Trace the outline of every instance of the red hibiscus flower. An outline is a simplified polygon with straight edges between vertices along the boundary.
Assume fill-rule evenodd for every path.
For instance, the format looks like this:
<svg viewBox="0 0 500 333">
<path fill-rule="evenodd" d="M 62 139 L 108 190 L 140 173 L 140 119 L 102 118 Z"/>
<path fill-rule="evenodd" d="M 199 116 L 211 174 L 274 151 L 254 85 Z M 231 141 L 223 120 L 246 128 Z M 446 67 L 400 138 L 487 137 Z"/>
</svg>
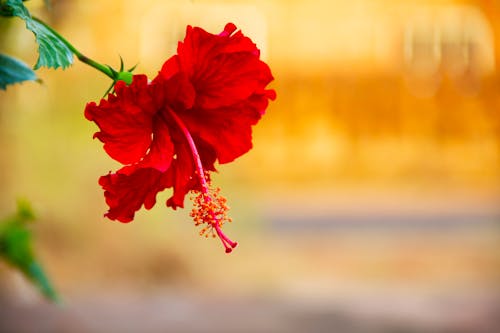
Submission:
<svg viewBox="0 0 500 333">
<path fill-rule="evenodd" d="M 111 157 L 124 165 L 121 169 L 100 178 L 99 183 L 103 188 L 109 209 L 105 216 L 112 220 L 127 222 L 133 221 L 135 212 L 143 206 L 148 210 L 155 205 L 157 193 L 167 188 L 173 188 L 173 194 L 167 201 L 167 206 L 174 208 L 183 207 L 185 195 L 191 191 L 195 193 L 194 207 L 191 213 L 196 225 L 203 225 L 200 234 L 220 238 L 228 253 L 238 244 L 230 240 L 221 230 L 223 223 L 228 222 L 226 200 L 219 195 L 219 189 L 212 188 L 209 173 L 215 170 L 215 163 L 229 163 L 252 148 L 251 127 L 257 123 L 265 111 L 269 100 L 275 98 L 275 90 L 266 90 L 266 86 L 273 80 L 269 67 L 259 59 L 260 54 L 255 44 L 229 23 L 219 35 L 211 34 L 200 28 L 188 26 L 185 40 L 178 45 L 178 53 L 166 61 L 159 73 L 150 83 L 145 75 L 134 75 L 132 82 L 128 87 L 122 80 L 115 85 L 115 93 L 100 101 L 99 105 L 93 102 L 87 104 L 85 111 L 86 118 L 96 123 L 100 130 L 94 136 L 104 143 L 104 149 Z"/>
</svg>

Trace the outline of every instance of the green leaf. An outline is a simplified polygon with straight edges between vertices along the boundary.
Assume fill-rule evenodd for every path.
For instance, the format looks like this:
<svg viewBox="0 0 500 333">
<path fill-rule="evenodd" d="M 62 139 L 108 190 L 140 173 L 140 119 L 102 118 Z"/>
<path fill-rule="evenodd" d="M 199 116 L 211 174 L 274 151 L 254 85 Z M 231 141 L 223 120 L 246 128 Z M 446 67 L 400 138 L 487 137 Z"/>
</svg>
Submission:
<svg viewBox="0 0 500 333">
<path fill-rule="evenodd" d="M 73 63 L 73 52 L 60 35 L 40 21 L 32 17 L 27 8 L 23 5 L 22 0 L 7 0 L 6 4 L 12 11 L 12 15 L 19 17 L 25 21 L 27 29 L 33 32 L 39 47 L 39 57 L 37 62 L 34 67 L 35 70 L 41 67 L 53 68 L 56 69 L 60 67 L 64 69 Z"/>
<path fill-rule="evenodd" d="M 0 16 L 9 17 L 13 16 L 13 10 L 9 7 L 1 0 L 0 1 Z"/>
<path fill-rule="evenodd" d="M 24 63 L 19 60 L 9 56 L 0 53 L 0 89 L 5 90 L 7 85 L 24 82 L 25 81 L 34 81 L 38 79 L 35 72 Z"/>
<path fill-rule="evenodd" d="M 27 224 L 34 219 L 34 215 L 28 202 L 24 201 L 18 201 L 18 210 L 16 214 L 0 222 L 0 257 L 3 257 L 9 264 L 18 269 L 37 286 L 44 296 L 53 301 L 57 301 L 58 297 L 48 278 L 46 276 L 42 268 L 36 259 L 32 245 L 32 236 L 31 231 L 27 229 Z"/>
<path fill-rule="evenodd" d="M 59 298 L 57 294 L 53 288 L 49 280 L 45 274 L 42 267 L 34 259 L 30 264 L 28 268 L 27 275 L 34 281 L 35 281 L 38 287 L 44 296 L 53 301 L 58 302 Z"/>
<path fill-rule="evenodd" d="M 31 207 L 31 205 L 28 201 L 23 199 L 19 199 L 17 203 L 17 217 L 25 223 L 35 220 L 35 215 Z"/>
</svg>

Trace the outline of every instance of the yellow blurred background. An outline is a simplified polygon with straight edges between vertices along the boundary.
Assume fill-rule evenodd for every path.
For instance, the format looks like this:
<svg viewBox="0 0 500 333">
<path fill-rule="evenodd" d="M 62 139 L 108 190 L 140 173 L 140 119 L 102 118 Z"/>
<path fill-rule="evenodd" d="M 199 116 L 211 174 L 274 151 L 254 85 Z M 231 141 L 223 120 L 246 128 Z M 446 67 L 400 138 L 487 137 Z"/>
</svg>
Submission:
<svg viewBox="0 0 500 333">
<path fill-rule="evenodd" d="M 227 234 L 241 245 L 230 255 L 225 255 L 220 243 L 199 237 L 186 209 L 173 212 L 163 205 L 170 192 L 160 193 L 155 209 L 139 212 L 134 222 L 125 225 L 102 218 L 106 208 L 97 177 L 119 167 L 92 137 L 97 127 L 83 118 L 85 103 L 99 100 L 110 83 L 108 78 L 79 62 L 67 70 L 38 70 L 42 84 L 26 83 L 0 91 L 0 211 L 4 216 L 14 210 L 15 198 L 25 197 L 32 202 L 39 219 L 34 227 L 37 253 L 66 304 L 62 309 L 45 303 L 21 276 L 0 265 L 0 330 L 22 332 L 492 332 L 500 329 L 500 1 L 351 0 L 161 1 L 112 1 L 54 0 L 48 12 L 40 0 L 25 3 L 34 14 L 42 17 L 87 56 L 118 68 L 120 55 L 129 66 L 139 63 L 136 72 L 154 77 L 165 60 L 173 55 L 188 23 L 218 34 L 227 22 L 233 22 L 259 46 L 276 79 L 271 85 L 279 96 L 253 131 L 254 149 L 233 163 L 220 166 L 215 181 L 229 200 L 234 223 L 226 227 Z M 0 50 L 34 65 L 36 58 L 34 38 L 20 20 L 0 20 Z"/>
</svg>

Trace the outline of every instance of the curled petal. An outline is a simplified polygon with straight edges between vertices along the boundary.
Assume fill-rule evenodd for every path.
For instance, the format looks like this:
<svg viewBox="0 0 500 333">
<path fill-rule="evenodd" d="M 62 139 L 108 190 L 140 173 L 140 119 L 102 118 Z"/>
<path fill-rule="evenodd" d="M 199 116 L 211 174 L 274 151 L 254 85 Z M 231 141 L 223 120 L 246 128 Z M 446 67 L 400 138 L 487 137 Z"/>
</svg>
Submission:
<svg viewBox="0 0 500 333">
<path fill-rule="evenodd" d="M 153 130 L 152 119 L 156 109 L 150 96 L 144 91 L 147 91 L 147 77 L 143 75 L 134 76 L 132 84 L 127 87 L 123 81 L 119 81 L 115 86 L 116 95 L 109 95 L 108 100 L 102 99 L 98 106 L 93 102 L 87 104 L 85 111 L 85 115 L 87 119 L 95 122 L 101 130 L 93 135 L 104 143 L 104 148 L 109 155 L 114 159 L 123 164 L 129 164 L 137 162 L 145 155 L 151 143 Z"/>
<path fill-rule="evenodd" d="M 143 168 L 125 167 L 116 172 L 100 177 L 99 183 L 105 191 L 104 195 L 109 208 L 105 216 L 112 220 L 117 220 L 124 223 L 132 221 L 136 211 L 140 209 L 143 204 L 146 209 L 152 208 L 156 202 L 156 195 L 165 188 L 165 183 L 162 178 L 164 173 L 152 168 Z"/>
<path fill-rule="evenodd" d="M 149 167 L 164 171 L 169 167 L 174 153 L 174 148 L 170 138 L 168 125 L 157 117 L 158 111 L 163 107 L 162 103 L 167 99 L 165 91 L 155 89 L 155 85 L 149 84 L 145 75 L 138 75 L 133 77 L 132 85 L 128 86 L 120 80 L 115 86 L 116 95 L 110 94 L 107 99 L 102 99 L 99 105 L 90 102 L 85 109 L 86 118 L 97 124 L 101 130 L 93 135 L 104 143 L 104 148 L 111 157 L 123 164 L 129 165 L 141 163 L 142 167 Z M 184 95 L 177 92 L 176 96 L 188 96 L 183 98 L 189 100 L 189 88 L 188 84 L 188 88 L 182 87 Z M 177 84 L 179 80 L 172 80 L 171 86 Z M 170 89 L 170 94 L 176 93 Z M 191 97 L 191 101 L 195 99 Z"/>
</svg>

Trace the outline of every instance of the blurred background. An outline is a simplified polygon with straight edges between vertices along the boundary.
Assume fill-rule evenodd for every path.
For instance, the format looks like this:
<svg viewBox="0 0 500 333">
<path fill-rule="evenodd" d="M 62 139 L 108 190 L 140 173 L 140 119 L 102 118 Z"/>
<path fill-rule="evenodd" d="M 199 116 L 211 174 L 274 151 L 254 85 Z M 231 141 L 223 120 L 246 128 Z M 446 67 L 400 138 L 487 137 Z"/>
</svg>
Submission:
<svg viewBox="0 0 500 333">
<path fill-rule="evenodd" d="M 30 199 L 39 219 L 33 226 L 37 255 L 64 301 L 62 307 L 49 304 L 21 275 L 0 262 L 0 332 L 472 332 L 500 332 L 500 1 L 350 0 L 163 1 L 53 0 L 50 11 L 39 0 L 26 2 L 32 13 L 45 19 L 85 55 L 118 68 L 120 55 L 128 66 L 138 63 L 137 72 L 154 77 L 165 60 L 176 52 L 177 41 L 184 39 L 186 24 L 200 26 L 212 33 L 218 33 L 231 21 L 256 42 L 276 79 L 271 85 L 279 96 L 253 131 L 254 149 L 233 163 L 221 166 L 214 179 L 230 202 L 233 223 L 224 229 L 240 246 L 227 256 L 219 242 L 199 237 L 186 209 L 173 212 L 163 204 L 171 191 L 160 194 L 152 211 L 141 210 L 132 224 L 122 224 L 104 219 L 105 205 L 97 177 L 119 167 L 91 137 L 98 127 L 83 118 L 85 103 L 99 100 L 110 84 L 108 78 L 79 62 L 66 71 L 40 69 L 41 84 L 29 82 L 0 91 L 0 211 L 4 216 L 14 211 L 16 197 Z M 0 50 L 32 64 L 36 62 L 34 37 L 18 19 L 0 20 Z"/>
</svg>

